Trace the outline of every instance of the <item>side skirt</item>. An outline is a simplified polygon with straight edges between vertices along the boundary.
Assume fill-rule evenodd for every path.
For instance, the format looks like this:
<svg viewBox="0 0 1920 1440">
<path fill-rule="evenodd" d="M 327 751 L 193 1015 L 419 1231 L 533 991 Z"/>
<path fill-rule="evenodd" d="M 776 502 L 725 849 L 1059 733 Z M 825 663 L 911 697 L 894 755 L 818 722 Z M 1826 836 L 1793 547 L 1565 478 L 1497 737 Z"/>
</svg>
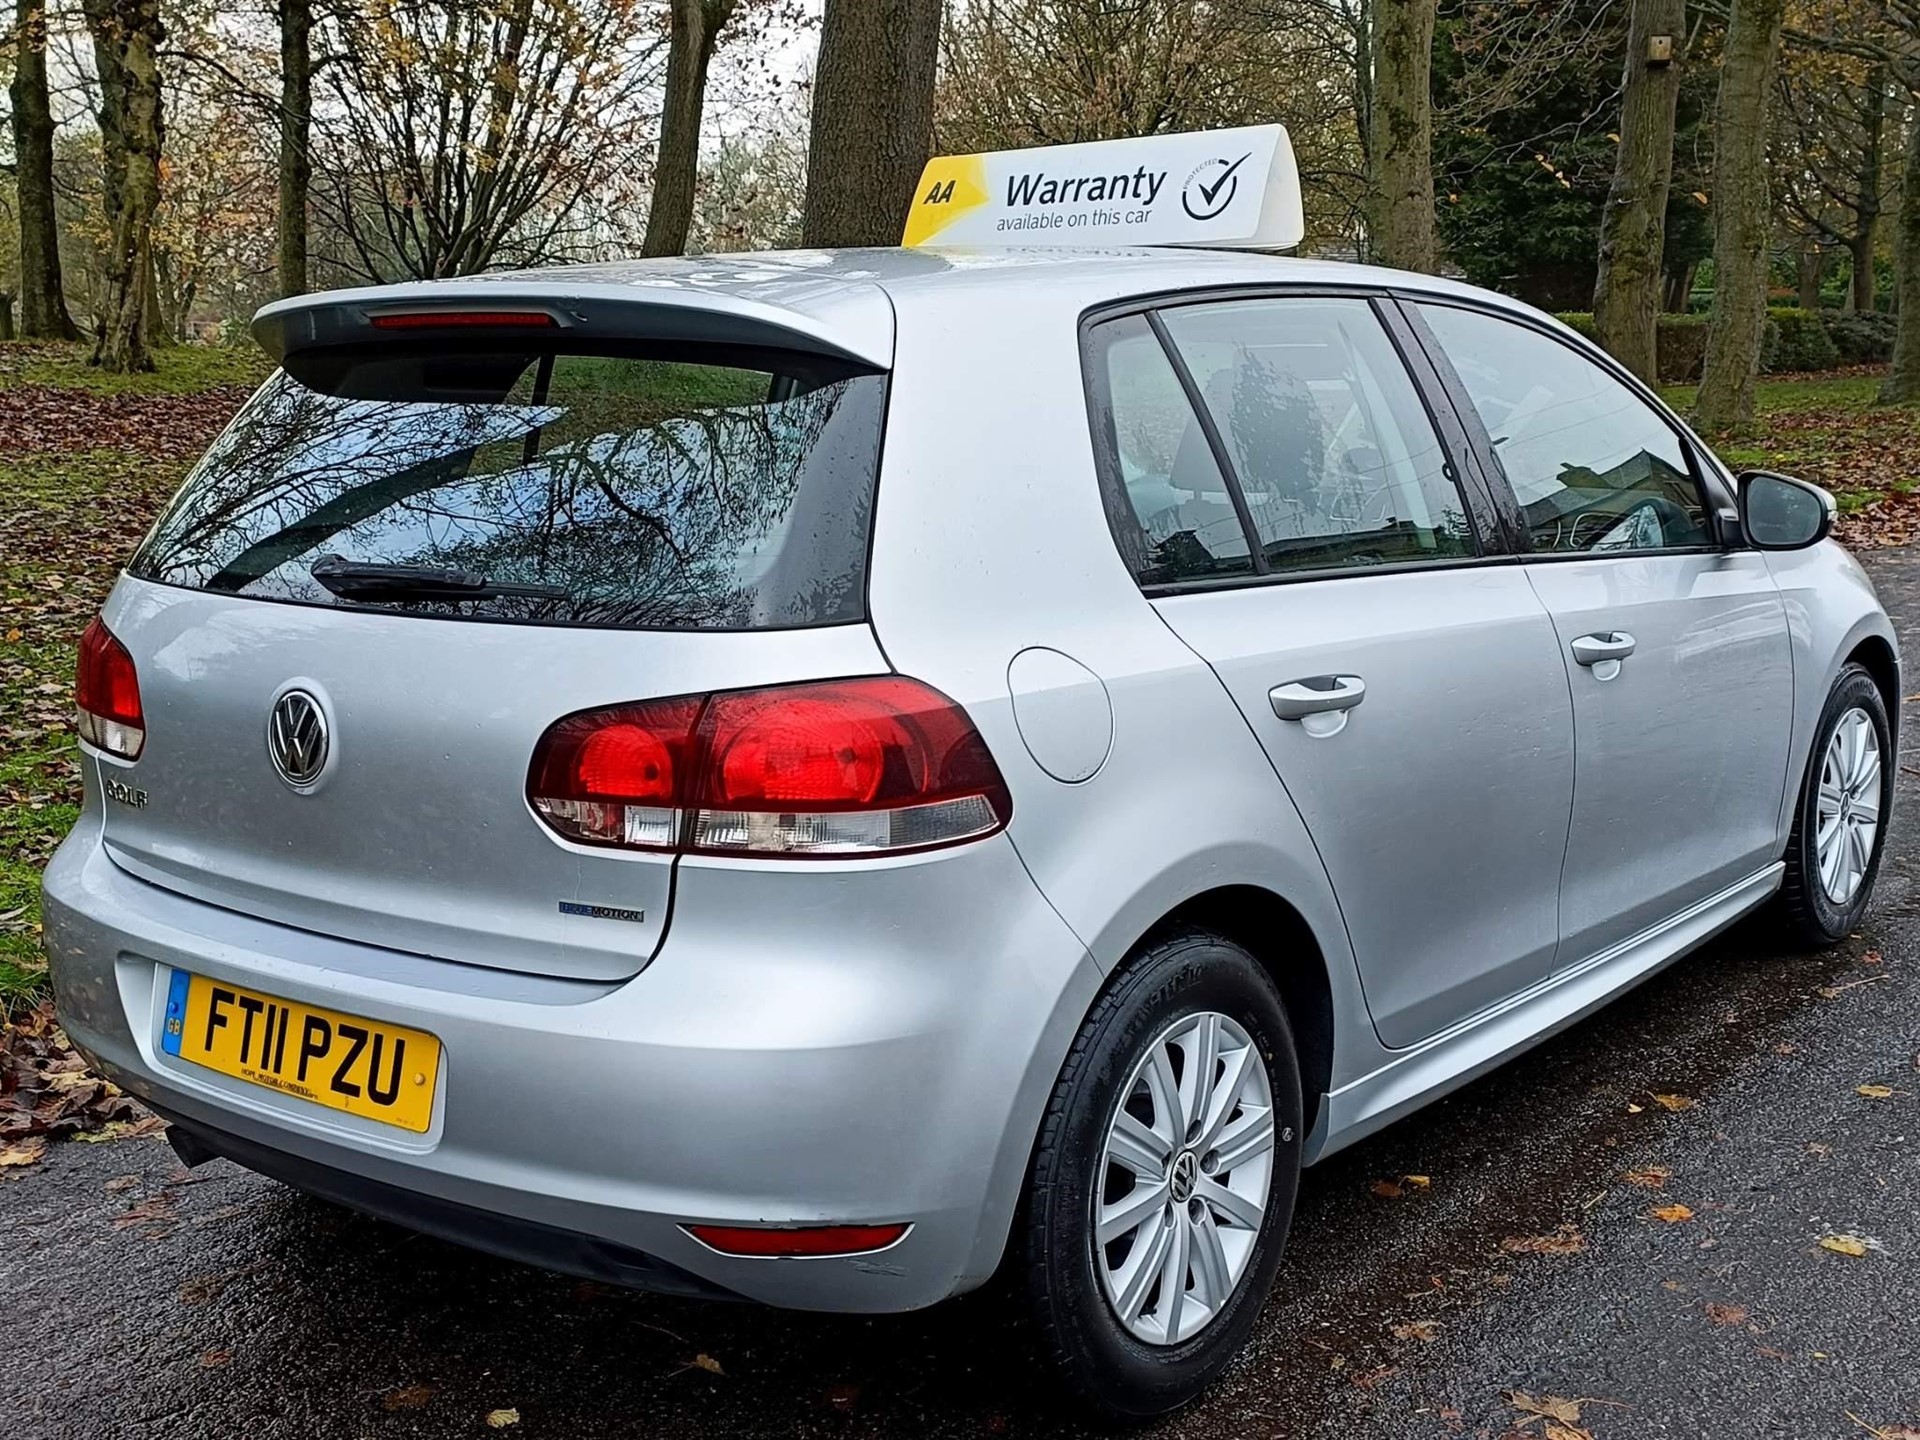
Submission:
<svg viewBox="0 0 1920 1440">
<path fill-rule="evenodd" d="M 1782 882 L 1785 864 L 1777 862 L 1658 924 L 1397 1054 L 1387 1064 L 1325 1096 L 1303 1155 L 1308 1164 L 1336 1152 L 1483 1074 L 1573 1024 L 1700 945 L 1770 898 Z"/>
</svg>

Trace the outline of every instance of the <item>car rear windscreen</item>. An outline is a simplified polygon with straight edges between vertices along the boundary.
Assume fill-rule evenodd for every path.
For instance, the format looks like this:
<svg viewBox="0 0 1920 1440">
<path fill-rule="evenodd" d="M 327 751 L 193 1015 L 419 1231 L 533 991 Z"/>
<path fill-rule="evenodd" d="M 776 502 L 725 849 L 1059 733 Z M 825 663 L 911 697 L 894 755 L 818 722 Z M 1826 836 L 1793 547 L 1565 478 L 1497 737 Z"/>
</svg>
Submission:
<svg viewBox="0 0 1920 1440">
<path fill-rule="evenodd" d="M 277 601 L 479 620 L 654 629 L 749 629 L 825 625 L 863 619 L 866 558 L 885 406 L 886 377 L 809 355 L 674 347 L 668 352 L 574 353 L 482 343 L 470 350 L 383 347 L 295 354 L 247 405 L 189 478 L 128 567 L 133 575 L 158 582 Z"/>
</svg>

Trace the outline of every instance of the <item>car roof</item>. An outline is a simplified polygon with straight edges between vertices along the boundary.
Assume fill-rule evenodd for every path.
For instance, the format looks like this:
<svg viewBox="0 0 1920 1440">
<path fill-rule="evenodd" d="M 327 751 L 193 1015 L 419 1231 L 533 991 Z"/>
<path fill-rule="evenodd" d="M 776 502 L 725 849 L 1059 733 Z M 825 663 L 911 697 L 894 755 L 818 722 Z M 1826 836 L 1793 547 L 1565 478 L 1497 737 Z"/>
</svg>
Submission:
<svg viewBox="0 0 1920 1440">
<path fill-rule="evenodd" d="M 1166 246 L 969 248 L 925 246 L 761 251 L 656 258 L 500 272 L 477 278 L 546 286 L 584 282 L 641 287 L 680 286 L 766 298 L 785 292 L 802 301 L 817 288 L 873 286 L 898 297 L 950 288 L 1075 287 L 1118 299 L 1174 287 L 1271 283 L 1405 288 L 1518 303 L 1442 277 L 1376 266 L 1238 251 Z"/>
<path fill-rule="evenodd" d="M 504 289 L 524 298 L 676 311 L 699 323 L 752 326 L 770 338 L 783 336 L 884 367 L 891 363 L 895 313 L 962 288 L 983 302 L 982 318 L 1003 307 L 1080 310 L 1137 296 L 1189 288 L 1277 285 L 1393 287 L 1523 309 L 1518 302 L 1439 277 L 1363 265 L 1238 252 L 1168 247 L 958 249 L 886 247 L 727 253 L 551 267 L 311 294 L 267 305 L 255 318 L 254 334 L 276 359 L 301 346 L 341 338 L 340 323 L 369 306 L 497 304 Z"/>
</svg>

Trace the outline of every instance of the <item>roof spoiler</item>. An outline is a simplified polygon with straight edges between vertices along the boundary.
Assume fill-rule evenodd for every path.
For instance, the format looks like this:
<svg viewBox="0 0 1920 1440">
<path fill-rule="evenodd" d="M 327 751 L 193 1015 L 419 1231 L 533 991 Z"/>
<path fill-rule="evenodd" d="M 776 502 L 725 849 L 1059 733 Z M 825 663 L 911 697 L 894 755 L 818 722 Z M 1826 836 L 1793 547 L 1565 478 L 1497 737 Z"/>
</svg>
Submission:
<svg viewBox="0 0 1920 1440">
<path fill-rule="evenodd" d="M 257 312 L 251 326 L 252 336 L 276 362 L 308 349 L 387 342 L 403 336 L 453 335 L 466 345 L 477 332 L 526 336 L 542 331 L 595 341 L 680 341 L 794 351 L 884 370 L 892 363 L 892 307 L 881 292 L 843 285 L 783 295 L 779 304 L 726 290 L 694 288 L 669 271 L 630 282 L 579 281 L 558 270 L 551 278 L 532 275 L 425 282 L 316 293 L 275 302 Z"/>
</svg>

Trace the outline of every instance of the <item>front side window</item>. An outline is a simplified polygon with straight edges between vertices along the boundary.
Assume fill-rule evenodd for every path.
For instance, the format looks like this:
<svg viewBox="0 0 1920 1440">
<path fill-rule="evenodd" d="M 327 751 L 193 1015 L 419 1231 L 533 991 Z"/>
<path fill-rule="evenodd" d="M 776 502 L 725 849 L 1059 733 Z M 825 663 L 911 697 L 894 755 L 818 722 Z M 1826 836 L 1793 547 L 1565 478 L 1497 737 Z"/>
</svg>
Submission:
<svg viewBox="0 0 1920 1440">
<path fill-rule="evenodd" d="M 654 629 L 771 628 L 839 623 L 863 618 L 865 566 L 885 402 L 885 377 L 804 356 L 679 349 L 659 356 L 480 347 L 464 351 L 396 346 L 295 354 L 245 408 L 192 475 L 128 567 L 137 577 L 209 591 L 305 604 L 367 606 L 423 616 Z M 387 589 L 368 567 L 394 567 L 407 575 Z"/>
<path fill-rule="evenodd" d="M 1482 312 L 1441 304 L 1422 303 L 1418 307 L 1467 391 L 1519 503 L 1534 552 L 1599 553 L 1699 546 L 1710 543 L 1705 505 L 1681 441 L 1664 419 L 1632 390 L 1571 347 L 1536 330 Z"/>
<path fill-rule="evenodd" d="M 1162 311 L 1163 322 L 1213 420 L 1240 483 L 1265 563 L 1274 572 L 1466 558 L 1474 553 L 1473 536 L 1440 440 L 1393 345 L 1366 299 L 1298 297 L 1196 305 Z"/>
</svg>

